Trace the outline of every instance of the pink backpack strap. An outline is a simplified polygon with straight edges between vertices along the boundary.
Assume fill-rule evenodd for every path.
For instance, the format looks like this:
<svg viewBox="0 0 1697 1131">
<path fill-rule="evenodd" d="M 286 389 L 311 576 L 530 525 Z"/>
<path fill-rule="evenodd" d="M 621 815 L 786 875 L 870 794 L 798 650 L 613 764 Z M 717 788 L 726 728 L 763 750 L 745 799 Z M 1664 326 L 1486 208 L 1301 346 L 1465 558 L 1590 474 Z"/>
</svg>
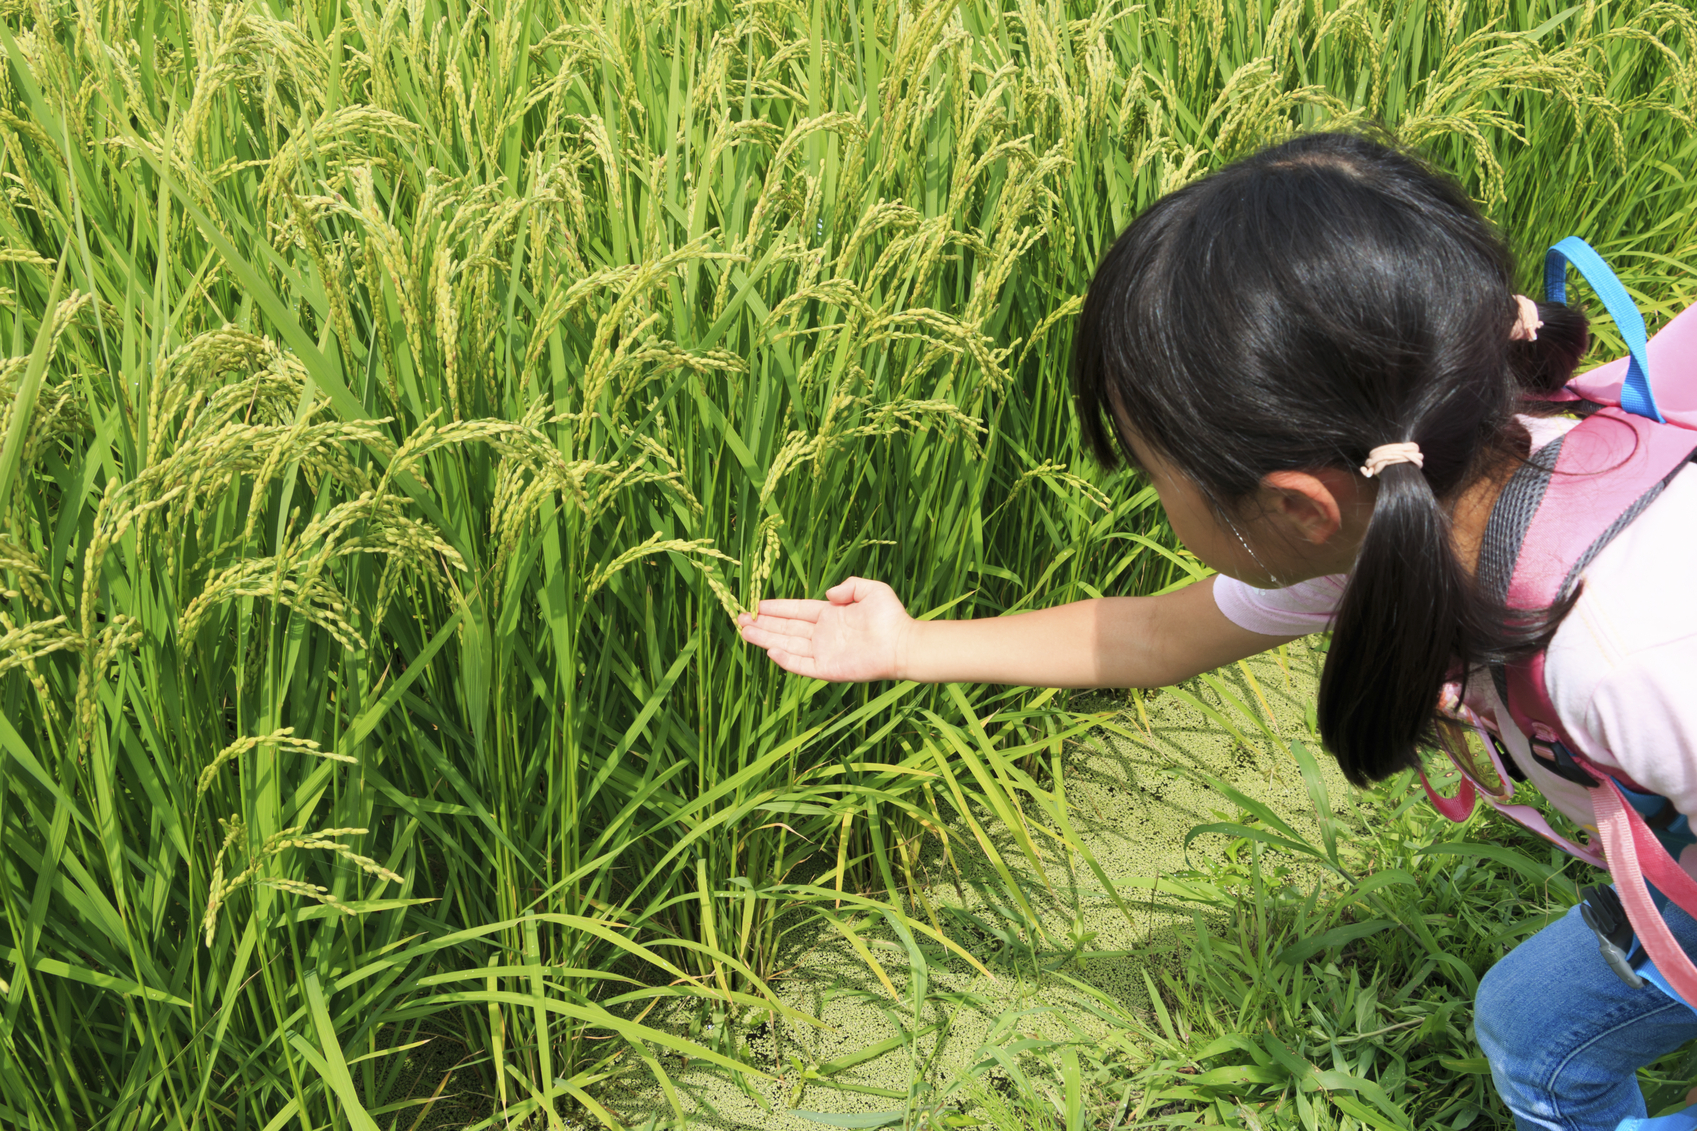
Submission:
<svg viewBox="0 0 1697 1131">
<path fill-rule="evenodd" d="M 1570 854 L 1598 868 L 1607 869 L 1605 860 L 1594 844 L 1587 846 L 1577 844 L 1557 832 L 1542 813 L 1533 806 L 1508 803 L 1486 795 L 1485 800 L 1495 810 Z M 1416 769 L 1431 804 L 1445 817 L 1454 823 L 1463 823 L 1472 817 L 1479 794 L 1474 785 L 1465 776 L 1461 778 L 1456 796 L 1448 799 L 1435 790 L 1421 768 Z"/>
<path fill-rule="evenodd" d="M 1571 593 L 1584 566 L 1650 503 L 1697 450 L 1697 431 L 1636 416 L 1613 406 L 1595 412 L 1561 438 L 1552 467 L 1537 468 L 1548 472 L 1543 492 L 1519 545 L 1505 599 L 1508 609 L 1535 611 L 1549 608 Z M 1560 722 L 1545 686 L 1543 652 L 1508 669 L 1506 706 L 1527 736 L 1545 745 L 1561 735 Z M 1542 457 L 1555 443 L 1540 451 Z"/>
<path fill-rule="evenodd" d="M 1461 777 L 1456 797 L 1446 798 L 1434 789 L 1422 768 L 1416 767 L 1420 780 L 1431 804 L 1445 817 L 1455 823 L 1463 823 L 1469 819 L 1474 811 L 1476 800 L 1476 791 L 1471 781 Z"/>
<path fill-rule="evenodd" d="M 1609 870 L 1638 941 L 1667 982 L 1687 1004 L 1697 1002 L 1697 968 L 1673 936 L 1647 889 L 1646 880 L 1688 913 L 1697 906 L 1697 882 L 1674 861 L 1635 808 L 1625 799 L 1617 785 L 1603 771 L 1590 767 L 1601 779 L 1590 795 Z"/>
</svg>

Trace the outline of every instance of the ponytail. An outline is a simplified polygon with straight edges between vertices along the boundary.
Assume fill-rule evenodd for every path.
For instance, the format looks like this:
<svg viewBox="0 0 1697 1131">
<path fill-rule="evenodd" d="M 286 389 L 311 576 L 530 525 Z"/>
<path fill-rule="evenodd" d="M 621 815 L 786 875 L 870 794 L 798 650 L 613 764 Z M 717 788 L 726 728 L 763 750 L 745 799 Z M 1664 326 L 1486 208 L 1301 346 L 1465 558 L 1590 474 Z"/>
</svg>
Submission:
<svg viewBox="0 0 1697 1131">
<path fill-rule="evenodd" d="M 1318 716 L 1321 731 L 1351 783 L 1361 785 L 1415 764 L 1415 746 L 1429 725 L 1437 692 L 1457 653 L 1459 629 L 1472 612 L 1472 585 L 1450 548 L 1448 518 L 1417 465 L 1406 463 L 1385 468 L 1379 475 L 1378 494 L 1352 577 L 1333 622 L 1333 635 L 1321 681 Z"/>
<path fill-rule="evenodd" d="M 1350 782 L 1362 786 L 1418 764 L 1418 747 L 1431 743 L 1432 708 L 1442 683 L 1453 675 L 1459 658 L 1475 664 L 1508 663 L 1545 648 L 1571 602 L 1543 612 L 1511 613 L 1481 592 L 1452 549 L 1450 515 L 1419 466 L 1398 463 L 1380 470 L 1378 494 L 1351 578 L 1332 624 L 1332 640 L 1322 678 L 1317 716 L 1321 732 Z M 1589 346 L 1588 323 L 1583 313 L 1563 304 L 1539 303 L 1540 326 L 1536 340 L 1508 344 L 1513 378 L 1527 400 L 1521 411 L 1550 411 L 1545 397 L 1565 386 Z M 1481 444 L 1476 464 L 1512 450 L 1501 432 Z"/>
<path fill-rule="evenodd" d="M 1075 339 L 1074 388 L 1084 439 L 1108 467 L 1120 462 L 1126 427 L 1192 481 L 1229 520 L 1275 471 L 1358 467 L 1374 446 L 1409 440 L 1419 445 L 1425 464 L 1397 463 L 1379 472 L 1373 512 L 1335 620 L 1317 707 L 1321 734 L 1350 781 L 1362 785 L 1418 763 L 1443 681 L 1479 665 L 1510 662 L 1546 646 L 1567 607 L 1515 614 L 1481 591 L 1452 548 L 1450 510 L 1466 489 L 1525 444 L 1514 414 L 1534 409 L 1569 378 L 1589 343 L 1584 315 L 1563 305 L 1542 303 L 1536 341 L 1509 340 L 1518 314 L 1509 251 L 1458 186 L 1409 154 L 1353 135 L 1318 133 L 1273 147 L 1167 195 L 1137 218 L 1104 258 L 1090 287 Z"/>
<path fill-rule="evenodd" d="M 1535 395 L 1555 392 L 1569 381 L 1589 347 L 1588 321 L 1583 313 L 1564 304 L 1541 302 L 1537 306 L 1542 324 L 1534 341 L 1511 343 L 1511 362 L 1516 383 L 1526 392 Z"/>
</svg>

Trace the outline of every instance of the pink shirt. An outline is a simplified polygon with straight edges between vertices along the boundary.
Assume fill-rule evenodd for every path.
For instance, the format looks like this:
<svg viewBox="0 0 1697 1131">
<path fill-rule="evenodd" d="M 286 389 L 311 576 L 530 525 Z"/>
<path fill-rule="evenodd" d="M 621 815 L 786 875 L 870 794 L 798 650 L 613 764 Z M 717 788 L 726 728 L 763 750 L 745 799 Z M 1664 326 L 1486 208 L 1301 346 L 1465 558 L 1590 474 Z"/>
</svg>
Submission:
<svg viewBox="0 0 1697 1131">
<path fill-rule="evenodd" d="M 1582 594 L 1558 629 L 1546 655 L 1546 683 L 1563 728 L 1584 756 L 1606 767 L 1618 768 L 1644 787 L 1669 798 L 1680 812 L 1697 819 L 1697 466 L 1687 466 L 1647 508 L 1584 569 Z M 1236 625 L 1268 635 L 1291 636 L 1324 630 L 1340 601 L 1347 576 L 1335 574 L 1275 590 L 1259 590 L 1222 576 L 1215 579 L 1214 595 L 1221 612 Z M 1515 760 L 1555 807 L 1583 826 L 1595 824 L 1586 790 L 1549 773 L 1531 756 L 1527 742 L 1497 698 L 1488 676 L 1481 673 L 1469 686 L 1467 699 L 1480 713 L 1493 715 Z M 1537 447 L 1574 424 L 1572 420 L 1525 420 Z M 1682 861 L 1688 872 L 1697 867 L 1697 859 Z"/>
</svg>

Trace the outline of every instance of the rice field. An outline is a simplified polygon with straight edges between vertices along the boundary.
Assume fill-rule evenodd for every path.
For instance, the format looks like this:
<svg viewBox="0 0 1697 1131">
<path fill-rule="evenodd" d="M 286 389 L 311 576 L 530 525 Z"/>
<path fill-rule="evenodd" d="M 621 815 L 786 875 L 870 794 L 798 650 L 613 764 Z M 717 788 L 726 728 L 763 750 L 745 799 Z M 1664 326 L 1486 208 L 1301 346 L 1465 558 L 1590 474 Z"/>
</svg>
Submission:
<svg viewBox="0 0 1697 1131">
<path fill-rule="evenodd" d="M 880 970 L 861 934 L 885 928 L 979 961 L 909 890 L 922 849 L 983 860 L 1036 931 L 1010 864 L 1076 850 L 1061 770 L 1062 746 L 1108 717 L 1031 688 L 831 686 L 789 678 L 739 645 L 731 618 L 766 594 L 815 595 L 848 572 L 890 579 L 917 614 L 982 617 L 1103 593 L 1152 593 L 1195 574 L 1146 488 L 1092 470 L 1077 443 L 1065 386 L 1070 327 L 1095 261 L 1123 224 L 1162 193 L 1261 144 L 1319 125 L 1389 128 L 1455 172 L 1527 256 L 1575 231 L 1609 256 L 1656 325 L 1697 293 L 1697 19 L 1685 3 L 1354 0 L 720 2 L 8 0 L 0 15 L 0 737 L 0 1125 L 34 1129 L 622 1127 L 632 1080 L 647 1081 L 681 1121 L 674 1066 L 701 1061 L 755 1079 L 733 1042 L 685 1033 L 661 1017 L 778 1017 L 785 932 L 823 921 Z M 453 1051 L 453 1099 L 402 1069 L 424 1041 Z"/>
</svg>

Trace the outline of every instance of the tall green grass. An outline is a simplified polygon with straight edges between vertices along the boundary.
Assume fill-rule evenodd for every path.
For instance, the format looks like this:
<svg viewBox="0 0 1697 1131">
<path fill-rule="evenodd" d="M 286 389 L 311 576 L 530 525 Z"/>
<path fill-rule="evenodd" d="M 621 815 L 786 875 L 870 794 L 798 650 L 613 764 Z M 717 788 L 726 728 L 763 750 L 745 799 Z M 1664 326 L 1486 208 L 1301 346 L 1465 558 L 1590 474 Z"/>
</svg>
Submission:
<svg viewBox="0 0 1697 1131">
<path fill-rule="evenodd" d="M 1095 261 L 1121 225 L 1165 190 L 1291 129 L 1381 119 L 1452 166 L 1525 248 L 1584 232 L 1663 316 L 1691 293 L 1694 19 L 1682 5 L 1463 3 L 684 3 L 40 2 L 5 7 L 0 130 L 5 416 L 0 422 L 0 845 L 0 1122 L 19 1127 L 403 1127 L 447 1094 L 475 1121 L 621 1121 L 621 1074 L 651 1074 L 675 1106 L 662 1056 L 717 1057 L 659 1023 L 669 1009 L 770 1009 L 785 907 L 822 900 L 940 932 L 901 896 L 918 843 L 964 818 L 985 853 L 997 822 L 1033 857 L 1068 838 L 1060 779 L 1032 776 L 1084 720 L 1045 692 L 829 686 L 788 679 L 738 646 L 730 615 L 768 593 L 814 594 L 850 571 L 887 578 L 925 615 L 990 615 L 1098 593 L 1154 591 L 1184 574 L 1150 493 L 1081 465 L 1064 388 L 1070 322 Z M 402 1086 L 406 1048 L 425 1039 L 456 1050 L 438 1086 Z"/>
</svg>

